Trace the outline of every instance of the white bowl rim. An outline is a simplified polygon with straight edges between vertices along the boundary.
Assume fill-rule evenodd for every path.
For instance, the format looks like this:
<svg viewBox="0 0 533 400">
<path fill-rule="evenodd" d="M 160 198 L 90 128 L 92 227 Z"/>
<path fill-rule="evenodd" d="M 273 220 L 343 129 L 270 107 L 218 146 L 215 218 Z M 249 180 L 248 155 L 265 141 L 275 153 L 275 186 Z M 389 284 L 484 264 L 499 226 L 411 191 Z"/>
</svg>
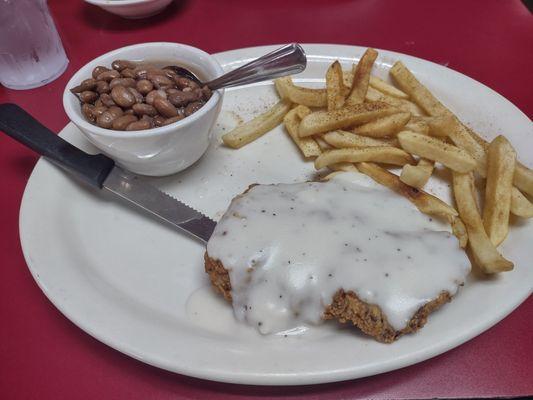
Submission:
<svg viewBox="0 0 533 400">
<path fill-rule="evenodd" d="M 221 66 L 213 56 L 206 52 L 196 47 L 180 43 L 172 42 L 146 42 L 127 46 L 116 49 L 103 54 L 89 61 L 75 72 L 66 85 L 63 94 L 63 106 L 66 113 L 70 120 L 75 124 L 95 135 L 100 136 L 121 138 L 158 136 L 170 133 L 197 120 L 206 114 L 210 110 L 215 107 L 220 99 L 221 95 L 218 91 L 214 91 L 210 99 L 197 111 L 181 120 L 165 126 L 143 130 L 131 131 L 121 131 L 110 129 L 101 128 L 88 122 L 81 114 L 81 109 L 75 110 L 70 104 L 72 94 L 70 88 L 76 86 L 80 80 L 79 73 L 90 64 L 103 58 L 106 58 L 115 54 L 119 54 L 125 50 L 140 47 L 148 47 L 173 46 L 199 53 L 205 56 L 212 64 L 212 66 L 222 74 L 223 70 Z"/>
<path fill-rule="evenodd" d="M 111 1 L 107 0 L 84 0 L 88 3 L 100 6 L 109 7 L 125 6 L 128 5 L 144 3 L 148 3 L 158 1 L 156 0 L 115 0 Z"/>
</svg>

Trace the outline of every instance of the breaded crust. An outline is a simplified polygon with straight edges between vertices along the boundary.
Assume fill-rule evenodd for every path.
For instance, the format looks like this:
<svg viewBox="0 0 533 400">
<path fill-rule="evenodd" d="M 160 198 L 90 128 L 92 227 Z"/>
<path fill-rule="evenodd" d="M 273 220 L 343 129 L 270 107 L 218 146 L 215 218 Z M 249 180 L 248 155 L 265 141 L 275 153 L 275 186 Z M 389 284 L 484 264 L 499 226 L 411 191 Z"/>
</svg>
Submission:
<svg viewBox="0 0 533 400">
<path fill-rule="evenodd" d="M 445 303 L 450 301 L 451 297 L 448 292 L 443 292 L 436 298 L 432 300 L 420 308 L 411 319 L 405 328 L 399 331 L 395 330 L 388 322 L 386 317 L 378 305 L 369 304 L 359 299 L 357 295 L 351 291 L 346 292 L 341 288 L 335 295 L 332 302 L 326 309 L 324 313 L 323 318 L 327 320 L 332 319 L 344 323 L 351 323 L 356 326 L 365 333 L 373 337 L 378 341 L 385 343 L 390 343 L 394 341 L 404 334 L 414 332 L 418 330 L 424 326 L 430 313 L 436 310 Z M 205 269 L 209 276 L 212 284 L 216 291 L 223 295 L 225 299 L 231 302 L 231 285 L 228 271 L 220 261 L 210 258 L 206 251 L 204 256 L 205 264 Z"/>
</svg>

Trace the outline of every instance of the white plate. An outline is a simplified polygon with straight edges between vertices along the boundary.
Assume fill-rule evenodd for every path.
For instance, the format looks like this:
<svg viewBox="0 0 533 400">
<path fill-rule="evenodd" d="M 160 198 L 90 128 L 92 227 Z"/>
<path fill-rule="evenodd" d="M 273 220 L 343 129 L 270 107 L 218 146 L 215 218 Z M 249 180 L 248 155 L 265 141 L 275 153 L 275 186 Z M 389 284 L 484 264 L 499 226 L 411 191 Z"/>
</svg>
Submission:
<svg viewBox="0 0 533 400">
<path fill-rule="evenodd" d="M 211 293 L 203 267 L 203 245 L 81 184 L 46 161 L 40 160 L 34 170 L 24 193 L 20 218 L 20 235 L 26 261 L 39 286 L 57 308 L 82 329 L 112 347 L 146 363 L 187 375 L 219 381 L 252 384 L 309 384 L 344 380 L 385 372 L 422 361 L 457 346 L 489 328 L 507 315 L 531 293 L 533 277 L 531 245 L 533 223 L 520 223 L 513 227 L 509 238 L 502 247 L 504 254 L 515 262 L 515 270 L 487 280 L 470 279 L 455 300 L 430 317 L 428 324 L 418 334 L 408 335 L 391 345 L 380 344 L 350 329 L 340 329 L 333 322 L 314 329 L 307 335 L 298 337 L 261 337 L 254 329 L 235 323 L 230 306 Z M 172 177 L 154 180 L 159 187 L 215 218 L 219 217 L 233 197 L 253 182 L 266 183 L 302 181 L 313 177 L 313 164 L 304 162 L 283 130 L 279 128 L 239 151 L 224 148 L 216 140 L 204 157 L 190 169 Z M 533 148 L 533 132 L 530 120 L 508 101 L 482 84 L 444 67 L 405 55 L 380 50 L 376 73 L 384 78 L 394 60 L 401 59 L 446 104 L 464 120 L 491 138 L 500 132 L 505 134 L 520 152 L 523 162 L 533 166 L 533 153 L 523 150 Z M 216 132 L 217 138 L 241 119 L 246 119 L 276 101 L 272 84 L 266 83 L 228 91 Z M 347 64 L 363 53 L 364 48 L 333 45 L 307 45 L 308 68 L 296 81 L 320 84 L 327 66 L 337 57 Z M 238 50 L 218 54 L 217 58 L 227 70 L 274 49 L 274 46 Z M 95 151 L 70 123 L 60 135 L 86 151 Z M 444 182 L 432 181 L 432 190 L 448 201 L 450 191 Z"/>
</svg>

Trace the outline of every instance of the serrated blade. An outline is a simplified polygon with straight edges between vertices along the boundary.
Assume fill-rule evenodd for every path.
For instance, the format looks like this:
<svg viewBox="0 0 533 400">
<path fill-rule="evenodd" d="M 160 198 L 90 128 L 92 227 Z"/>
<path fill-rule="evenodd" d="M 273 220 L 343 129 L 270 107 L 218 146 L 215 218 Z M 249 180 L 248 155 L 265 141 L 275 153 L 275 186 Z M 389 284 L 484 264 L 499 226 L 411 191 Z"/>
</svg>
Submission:
<svg viewBox="0 0 533 400">
<path fill-rule="evenodd" d="M 217 223 L 208 217 L 151 185 L 137 176 L 115 166 L 104 182 L 103 187 L 109 191 L 165 221 L 177 228 L 188 233 L 205 242 L 209 239 Z"/>
</svg>

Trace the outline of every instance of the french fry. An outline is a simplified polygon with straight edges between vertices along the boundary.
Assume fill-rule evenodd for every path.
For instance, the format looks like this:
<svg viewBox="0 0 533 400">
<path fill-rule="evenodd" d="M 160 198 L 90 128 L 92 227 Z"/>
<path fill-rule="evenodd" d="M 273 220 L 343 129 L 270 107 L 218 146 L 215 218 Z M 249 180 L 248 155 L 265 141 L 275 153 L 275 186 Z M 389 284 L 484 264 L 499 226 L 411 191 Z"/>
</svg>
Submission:
<svg viewBox="0 0 533 400">
<path fill-rule="evenodd" d="M 425 120 L 421 119 L 416 119 L 420 117 L 412 117 L 408 123 L 404 126 L 404 130 L 406 130 L 418 133 L 425 135 L 429 135 L 429 126 L 427 122 Z"/>
<path fill-rule="evenodd" d="M 359 135 L 345 131 L 339 130 L 337 131 L 329 132 L 323 135 L 322 137 L 327 143 L 336 148 L 357 147 L 368 147 L 385 146 L 398 147 L 399 143 L 396 138 L 380 138 L 378 139 Z"/>
<path fill-rule="evenodd" d="M 458 212 L 452 207 L 436 197 L 429 194 L 421 190 L 411 187 L 400 181 L 399 177 L 374 163 L 363 162 L 356 165 L 359 171 L 367 175 L 377 182 L 387 187 L 397 193 L 405 197 L 415 205 L 421 212 L 429 215 L 433 215 L 441 217 L 451 221 L 458 216 Z"/>
<path fill-rule="evenodd" d="M 532 170 L 521 163 L 517 161 L 516 163 L 514 176 L 513 178 L 513 182 L 516 187 L 522 191 L 533 197 L 533 170 Z M 479 146 L 485 150 L 487 150 L 489 145 L 487 141 L 481 137 L 474 131 L 468 127 L 464 126 L 465 129 L 470 135 L 478 144 Z"/>
<path fill-rule="evenodd" d="M 404 92 L 392 85 L 375 76 L 370 75 L 369 85 L 384 94 L 402 99 L 408 99 L 409 96 Z"/>
<path fill-rule="evenodd" d="M 380 102 L 366 103 L 350 106 L 346 106 L 340 109 L 329 112 L 327 111 L 320 111 L 314 112 L 302 119 L 299 130 L 299 136 L 302 137 L 310 136 L 335 130 L 349 127 L 353 125 L 366 123 L 376 118 L 387 116 L 398 112 L 398 110 Z"/>
<path fill-rule="evenodd" d="M 484 273 L 491 274 L 512 270 L 514 266 L 513 263 L 507 260 L 500 255 L 495 247 L 490 240 L 484 228 L 482 220 L 479 213 L 475 197 L 475 192 L 472 173 L 460 173 L 452 171 L 453 175 L 453 190 L 461 220 L 465 224 L 468 235 L 468 241 L 472 256 L 475 262 Z"/>
<path fill-rule="evenodd" d="M 350 91 L 352 86 L 353 78 L 353 69 L 355 68 L 352 68 L 352 70 L 343 70 L 343 82 L 345 87 L 348 88 L 348 94 Z"/>
<path fill-rule="evenodd" d="M 306 116 L 312 113 L 311 109 L 306 106 L 302 105 L 299 105 L 294 108 L 294 109 L 299 118 L 302 119 Z"/>
<path fill-rule="evenodd" d="M 421 189 L 427 182 L 431 176 L 433 172 L 434 166 L 434 162 L 423 158 L 421 158 L 416 166 L 411 165 L 407 164 L 403 166 L 400 177 L 400 180 L 406 184 L 416 188 Z"/>
<path fill-rule="evenodd" d="M 296 112 L 296 115 L 298 115 L 298 118 L 302 119 L 312 113 L 311 109 L 308 107 L 300 105 L 297 106 L 292 109 Z"/>
<path fill-rule="evenodd" d="M 327 166 L 334 171 L 343 172 L 358 172 L 358 170 L 356 166 L 352 163 L 344 162 L 340 162 L 342 163 L 338 163 Z"/>
<path fill-rule="evenodd" d="M 342 171 L 338 170 L 340 171 L 336 171 L 330 172 L 330 173 L 326 175 L 319 179 L 322 181 L 327 181 L 331 179 L 340 174 L 344 173 L 344 171 Z M 352 165 L 354 164 L 349 164 Z"/>
<path fill-rule="evenodd" d="M 451 224 L 453 234 L 458 238 L 460 247 L 465 249 L 468 243 L 468 234 L 466 228 L 466 227 L 462 221 L 459 217 L 456 217 L 452 219 Z"/>
<path fill-rule="evenodd" d="M 365 97 L 365 101 L 380 101 L 388 104 L 399 109 L 404 112 L 409 112 L 413 115 L 418 116 L 424 115 L 424 111 L 414 103 L 409 100 L 397 98 L 392 96 L 389 96 L 379 91 L 374 88 L 369 86 Z"/>
<path fill-rule="evenodd" d="M 396 165 L 403 165 L 414 162 L 413 158 L 406 152 L 400 149 L 392 147 L 369 147 L 365 148 L 352 148 L 336 149 L 323 152 L 315 161 L 315 168 L 320 169 L 330 165 L 342 162 L 347 162 L 356 163 L 368 161 L 384 163 Z"/>
<path fill-rule="evenodd" d="M 449 137 L 455 145 L 465 150 L 473 157 L 476 162 L 476 170 L 482 177 L 486 177 L 486 152 L 483 146 L 476 141 L 471 135 L 468 130 L 456 117 L 452 115 L 452 120 L 448 134 Z"/>
<path fill-rule="evenodd" d="M 345 97 L 343 91 L 344 87 L 342 69 L 340 63 L 336 60 L 328 69 L 326 75 L 327 108 L 329 112 L 340 108 L 344 105 Z"/>
<path fill-rule="evenodd" d="M 464 150 L 458 147 L 444 143 L 436 138 L 419 134 L 414 132 L 404 131 L 397 134 L 398 139 L 402 148 L 412 154 L 438 162 L 455 171 L 464 173 L 472 171 L 476 166 L 475 160 Z"/>
<path fill-rule="evenodd" d="M 319 136 L 317 136 L 314 138 L 316 142 L 321 150 L 321 152 L 333 149 L 334 147 L 330 145 L 330 144 L 323 140 L 323 138 Z"/>
<path fill-rule="evenodd" d="M 529 168 L 519 162 L 517 162 L 515 167 L 515 171 L 514 175 L 513 182 L 516 186 L 518 188 L 533 197 L 533 171 Z"/>
<path fill-rule="evenodd" d="M 383 117 L 354 128 L 353 132 L 357 134 L 372 137 L 379 138 L 392 136 L 398 132 L 404 127 L 411 117 L 411 113 L 404 112 Z"/>
<path fill-rule="evenodd" d="M 300 119 L 299 112 L 303 114 L 312 112 L 307 108 L 303 106 L 298 106 L 288 112 L 285 116 L 283 120 L 286 129 L 289 135 L 294 142 L 300 150 L 304 157 L 315 157 L 321 154 L 321 150 L 319 146 L 314 139 L 310 137 L 306 138 L 300 138 L 298 135 L 298 130 Z M 303 108 L 305 110 L 299 110 L 299 108 Z"/>
<path fill-rule="evenodd" d="M 483 138 L 472 129 L 469 127 L 465 125 L 466 129 L 468 132 L 477 143 L 486 151 L 488 150 L 488 147 L 490 143 L 485 139 Z"/>
<path fill-rule="evenodd" d="M 353 76 L 351 90 L 346 100 L 346 105 L 354 105 L 363 103 L 366 95 L 369 83 L 371 70 L 375 60 L 379 54 L 373 48 L 368 48 L 359 61 L 354 67 L 353 72 L 354 70 Z"/>
<path fill-rule="evenodd" d="M 446 115 L 438 116 L 427 119 L 427 123 L 429 128 L 429 135 L 437 137 L 448 137 L 451 130 L 454 129 L 454 117 L 448 114 Z"/>
<path fill-rule="evenodd" d="M 266 112 L 243 124 L 238 126 L 230 132 L 222 136 L 223 142 L 228 146 L 237 149 L 255 140 L 274 128 L 282 122 L 284 117 L 289 111 L 291 107 L 291 103 L 286 100 L 281 100 Z"/>
<path fill-rule="evenodd" d="M 512 214 L 522 218 L 533 218 L 533 204 L 514 186 L 511 191 L 511 206 L 510 210 Z"/>
<path fill-rule="evenodd" d="M 287 86 L 292 85 L 292 79 L 289 76 L 278 78 L 274 80 L 275 88 L 277 92 L 280 99 L 288 99 L 288 95 L 286 89 Z"/>
<path fill-rule="evenodd" d="M 404 65 L 401 61 L 397 61 L 390 70 L 390 74 L 401 90 L 408 94 L 413 101 L 427 113 L 431 116 L 437 116 L 446 114 L 449 112 L 447 108 L 435 98 L 431 92 L 415 78 L 415 77 Z"/>
<path fill-rule="evenodd" d="M 516 159 L 516 152 L 508 141 L 501 135 L 492 141 L 489 146 L 487 160 L 487 175 L 485 195 L 485 202 L 483 212 L 483 221 L 486 232 L 494 246 L 497 246 L 504 241 L 508 233 L 509 214 L 511 205 L 511 193 L 513 177 Z"/>
<path fill-rule="evenodd" d="M 383 94 L 401 99 L 408 99 L 408 95 L 394 86 L 375 76 L 371 75 L 369 81 L 369 86 Z M 345 87 L 352 88 L 354 70 L 343 70 L 343 80 Z"/>
<path fill-rule="evenodd" d="M 282 99 L 287 99 L 294 103 L 310 107 L 325 107 L 327 104 L 327 96 L 326 89 L 314 89 L 293 85 L 291 78 L 279 78 L 275 80 L 276 90 Z"/>
</svg>

